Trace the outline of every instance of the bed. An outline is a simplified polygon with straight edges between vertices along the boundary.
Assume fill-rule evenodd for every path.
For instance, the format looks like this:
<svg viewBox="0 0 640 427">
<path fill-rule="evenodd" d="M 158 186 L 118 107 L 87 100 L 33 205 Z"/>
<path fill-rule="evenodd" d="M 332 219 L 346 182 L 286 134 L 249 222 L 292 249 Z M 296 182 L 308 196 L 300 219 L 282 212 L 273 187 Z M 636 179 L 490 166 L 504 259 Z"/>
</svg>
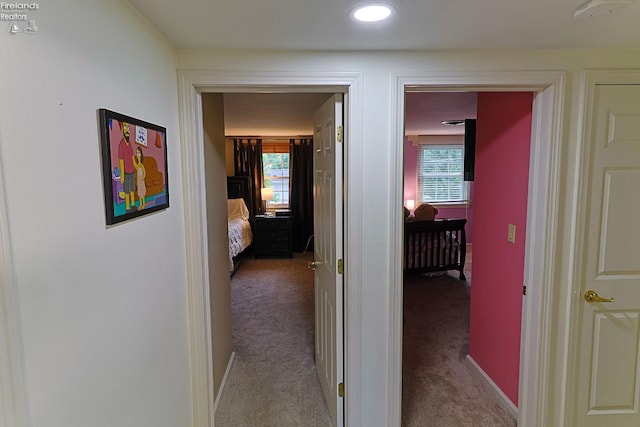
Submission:
<svg viewBox="0 0 640 427">
<path fill-rule="evenodd" d="M 227 177 L 227 199 L 228 225 L 229 247 L 229 268 L 230 274 L 234 273 L 238 266 L 242 255 L 246 249 L 250 247 L 253 240 L 252 226 L 253 220 L 253 214 L 250 182 L 248 177 Z"/>
<path fill-rule="evenodd" d="M 404 247 L 403 268 L 405 273 L 423 273 L 455 270 L 459 272 L 459 278 L 465 281 L 464 268 L 466 253 L 466 236 L 465 231 L 466 219 L 441 219 L 417 220 L 406 217 L 404 227 Z"/>
<path fill-rule="evenodd" d="M 228 221 L 229 255 L 229 269 L 232 274 L 237 267 L 238 261 L 238 256 L 242 253 L 251 245 L 253 238 L 251 227 L 249 220 L 249 212 L 243 199 L 239 198 L 227 199 Z"/>
</svg>

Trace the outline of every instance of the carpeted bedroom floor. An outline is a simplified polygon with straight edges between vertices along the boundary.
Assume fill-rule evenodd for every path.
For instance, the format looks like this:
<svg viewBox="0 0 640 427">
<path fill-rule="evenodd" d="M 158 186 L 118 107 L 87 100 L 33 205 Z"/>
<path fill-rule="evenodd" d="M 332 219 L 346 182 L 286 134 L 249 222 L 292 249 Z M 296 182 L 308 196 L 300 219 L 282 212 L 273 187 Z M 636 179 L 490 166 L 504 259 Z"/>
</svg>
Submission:
<svg viewBox="0 0 640 427">
<path fill-rule="evenodd" d="M 329 426 L 330 420 L 315 369 L 314 360 L 314 313 L 313 272 L 305 266 L 312 258 L 312 254 L 295 254 L 293 259 L 256 259 L 245 257 L 231 279 L 231 289 L 233 348 L 236 358 L 215 414 L 215 425 L 221 427 L 249 427 L 276 426 L 280 427 Z"/>
<path fill-rule="evenodd" d="M 407 427 L 420 426 L 444 427 L 459 426 L 483 426 L 500 427 L 515 426 L 516 422 L 503 407 L 490 387 L 468 360 L 469 300 L 470 289 L 468 282 L 460 281 L 456 271 L 436 277 L 418 276 L 404 277 L 404 312 L 406 320 L 403 338 L 403 380 L 402 425 Z"/>
<path fill-rule="evenodd" d="M 313 292 L 313 274 L 305 265 L 312 258 L 311 254 L 295 254 L 293 259 L 254 259 L 247 256 L 231 279 L 233 336 L 233 344 L 236 358 L 215 414 L 216 425 L 221 427 L 252 426 L 330 426 L 329 417 L 314 367 Z M 468 284 L 446 275 L 435 277 L 415 276 L 406 278 L 404 287 L 406 323 L 404 327 L 403 370 L 403 426 L 516 426 L 515 422 L 501 406 L 494 393 L 465 358 L 468 346 Z"/>
</svg>

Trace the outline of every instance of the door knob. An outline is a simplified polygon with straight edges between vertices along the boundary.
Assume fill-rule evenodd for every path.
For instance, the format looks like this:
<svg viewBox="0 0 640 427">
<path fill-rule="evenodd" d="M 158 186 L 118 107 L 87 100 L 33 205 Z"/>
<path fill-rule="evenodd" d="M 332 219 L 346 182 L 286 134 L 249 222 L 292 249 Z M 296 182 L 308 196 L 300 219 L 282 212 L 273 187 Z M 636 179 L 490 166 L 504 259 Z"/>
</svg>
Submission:
<svg viewBox="0 0 640 427">
<path fill-rule="evenodd" d="M 600 302 L 615 302 L 615 298 L 604 298 L 599 296 L 595 291 L 591 290 L 587 290 L 584 295 L 584 299 L 589 303 Z"/>
<path fill-rule="evenodd" d="M 307 263 L 307 267 L 310 269 L 315 271 L 316 267 L 317 266 L 321 264 L 321 262 L 315 261 L 310 261 Z"/>
</svg>

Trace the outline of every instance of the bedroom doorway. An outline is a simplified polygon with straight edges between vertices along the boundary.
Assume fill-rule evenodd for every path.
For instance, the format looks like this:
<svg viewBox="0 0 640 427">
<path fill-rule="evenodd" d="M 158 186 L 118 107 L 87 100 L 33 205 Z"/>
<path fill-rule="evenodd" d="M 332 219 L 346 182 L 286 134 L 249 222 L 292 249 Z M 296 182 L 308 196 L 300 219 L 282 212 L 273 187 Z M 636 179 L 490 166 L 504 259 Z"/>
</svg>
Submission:
<svg viewBox="0 0 640 427">
<path fill-rule="evenodd" d="M 476 421 L 504 425 L 515 423 L 520 355 L 521 294 L 516 291 L 523 278 L 531 124 L 533 96 L 531 92 L 450 92 L 406 91 L 405 96 L 404 201 L 413 200 L 409 205 L 428 203 L 436 210 L 436 220 L 424 222 L 423 208 L 405 224 L 405 239 L 414 239 L 413 229 L 421 225 L 448 226 L 441 239 L 444 245 L 441 256 L 455 255 L 463 265 L 467 281 L 459 280 L 456 271 L 416 274 L 416 265 L 406 265 L 413 270 L 404 277 L 404 341 L 403 421 L 410 424 L 431 415 L 443 420 L 452 415 L 451 424 L 458 424 L 468 416 Z M 495 238 L 509 222 L 517 224 L 518 239 L 511 244 Z M 457 222 L 466 221 L 466 264 L 461 245 Z M 475 128 L 465 127 L 463 121 L 482 119 L 478 126 L 478 140 L 476 145 Z M 440 252 L 432 246 L 426 253 L 427 262 Z M 478 162 L 467 161 L 466 150 L 477 153 Z M 476 235 L 479 255 L 470 263 Z M 419 262 L 415 252 L 412 245 L 410 260 Z M 473 163 L 477 163 L 474 180 L 462 180 L 474 176 Z M 450 408 L 452 401 L 458 402 L 456 412 Z M 501 300 L 501 304 L 491 306 L 491 300 Z M 493 366 L 501 367 L 497 376 Z M 442 175 L 442 167 L 447 169 L 446 175 Z M 497 270 L 501 280 L 495 279 Z"/>
<path fill-rule="evenodd" d="M 343 369 L 343 363 L 344 357 L 340 355 L 339 349 L 337 348 L 336 343 L 331 344 L 327 343 L 323 348 L 328 349 L 334 349 L 337 353 L 332 355 L 323 351 L 321 354 L 326 361 L 327 356 L 331 356 L 326 362 L 330 362 L 327 366 L 332 368 L 332 370 L 336 372 L 337 377 L 330 380 L 329 384 L 336 389 L 335 395 L 338 396 L 337 391 L 338 383 L 342 383 L 342 378 L 344 374 Z M 204 167 L 205 171 L 210 170 L 223 170 L 226 168 L 223 166 L 226 160 L 224 159 L 229 157 L 228 154 L 218 152 L 216 155 L 214 152 L 214 157 L 217 156 L 217 158 L 206 157 L 206 143 L 205 146 L 205 162 Z M 343 398 L 341 396 L 338 402 L 335 402 L 334 403 L 334 409 L 332 412 L 332 417 L 334 425 L 343 425 L 343 413 L 342 402 Z M 330 212 L 333 210 L 334 214 L 338 210 L 342 211 L 341 202 L 341 195 L 339 191 L 333 191 L 332 193 L 336 195 L 340 195 L 340 198 L 333 197 L 335 202 L 331 203 L 330 209 L 322 209 L 322 215 L 318 216 L 322 220 L 327 220 L 329 217 L 323 214 L 326 212 Z M 217 406 L 223 387 L 226 381 L 231 367 L 231 363 L 226 367 L 226 371 L 224 374 L 224 378 L 222 384 L 217 384 L 219 383 L 219 379 L 214 378 L 214 393 L 216 394 L 216 398 L 215 402 Z M 215 108 L 210 108 L 210 98 L 220 98 L 224 93 L 207 93 L 202 95 L 203 103 L 203 111 L 207 109 L 207 113 L 215 110 Z M 213 295 L 211 295 L 211 303 L 212 317 L 217 316 L 220 320 L 219 314 L 216 309 L 216 305 L 219 309 L 221 303 L 215 299 Z M 207 126 L 207 122 L 210 118 L 206 116 L 204 127 L 205 133 L 204 138 L 207 143 L 212 139 L 210 126 Z M 333 182 L 336 187 L 335 190 L 342 190 L 342 178 L 336 181 L 337 176 L 333 176 L 332 180 L 323 180 L 327 183 Z M 330 151 L 334 153 L 339 153 L 342 155 L 342 151 L 343 142 L 347 143 L 346 139 L 340 142 L 339 146 L 332 147 Z M 212 183 L 210 179 L 207 177 L 206 187 L 212 187 L 219 188 L 218 183 Z M 343 129 L 341 123 L 339 123 L 329 127 L 331 131 L 337 130 L 338 128 Z M 335 305 L 332 311 L 334 313 L 338 313 L 343 314 L 344 310 Z M 316 333 L 316 336 L 327 336 L 326 332 L 330 332 L 328 327 L 324 327 L 321 334 Z M 212 337 L 214 341 L 214 372 L 216 368 L 215 364 L 215 352 L 217 347 L 220 347 L 220 345 L 215 345 L 216 336 Z M 342 107 L 342 101 L 340 101 L 339 108 L 340 119 L 342 122 L 342 116 L 343 112 Z M 331 95 L 324 92 L 318 93 L 324 100 Z M 336 322 L 336 319 L 329 319 L 332 326 L 333 325 L 338 325 L 342 323 L 342 319 L 340 322 Z M 342 295 L 340 295 L 339 301 L 334 301 L 334 305 L 337 302 L 342 306 L 343 302 Z M 316 302 L 316 313 L 318 313 L 317 307 L 325 307 L 328 305 L 326 303 L 318 305 Z M 318 260 L 317 265 L 321 266 L 331 264 L 328 262 L 319 262 Z M 314 193 L 323 194 L 332 194 L 324 191 L 314 191 Z M 338 222 L 334 220 L 328 222 L 331 224 L 335 224 L 342 223 L 342 219 Z M 337 167 L 336 171 L 343 171 L 342 162 L 339 167 Z M 342 238 L 340 238 L 340 251 L 337 253 L 342 253 Z M 216 326 L 214 323 L 212 333 L 216 335 Z M 322 147 L 326 148 L 327 146 L 326 142 L 324 137 Z M 316 339 L 316 346 L 320 343 L 325 343 L 321 340 Z M 340 271 L 340 274 L 335 276 L 337 278 L 339 277 L 342 281 L 342 271 Z M 341 290 L 343 289 L 342 285 L 338 286 L 334 285 L 334 288 L 338 288 Z M 339 331 L 338 337 L 342 337 L 342 327 Z M 210 264 L 209 270 L 213 273 L 214 268 Z M 287 93 L 279 93 L 278 95 L 284 95 L 285 99 L 287 94 Z M 324 292 L 320 293 L 316 292 L 317 295 L 322 295 L 327 294 Z M 205 188 L 205 192 L 208 194 L 210 193 L 208 188 Z M 336 254 L 335 246 L 331 253 Z M 322 137 L 322 132 L 316 136 Z M 342 338 L 340 338 L 338 343 L 342 343 Z M 342 231 L 342 227 L 339 227 L 339 231 L 343 232 Z M 328 175 L 324 174 L 326 178 L 330 178 Z M 242 271 L 242 266 L 240 266 L 240 274 Z M 310 133 L 314 131 L 314 129 L 310 129 Z M 336 409 L 335 405 L 336 403 L 339 405 Z M 264 93 L 260 93 L 260 95 L 264 96 Z M 228 166 L 225 170 L 229 171 Z M 326 371 L 323 367 L 322 372 Z M 251 93 L 242 93 L 246 95 Z M 329 394 L 333 396 L 334 392 Z M 320 186 L 325 184 L 319 183 Z M 278 97 L 282 100 L 282 96 Z M 207 172 L 207 176 L 211 173 Z M 216 172 L 214 172 L 218 175 L 221 175 Z M 211 234 L 209 234 L 210 238 L 211 240 Z M 232 362 L 234 356 L 232 355 Z M 318 152 L 315 149 L 314 152 Z M 298 259 L 293 261 L 299 261 Z M 218 324 L 218 330 L 220 327 Z M 233 93 L 231 92 L 225 92 L 228 93 Z M 278 126 L 277 122 L 275 125 Z M 224 302 L 222 305 L 225 306 Z M 324 133 L 328 135 L 325 131 Z M 342 95 L 339 96 L 342 98 Z M 315 322 L 318 324 L 318 321 Z M 318 359 L 318 356 L 315 357 Z M 321 156 L 324 158 L 325 156 Z M 321 233 L 324 235 L 325 233 Z M 342 259 L 342 255 L 340 258 Z M 293 89 L 292 92 L 293 95 Z"/>
<path fill-rule="evenodd" d="M 541 286 L 528 290 L 523 300 L 521 323 L 522 339 L 521 343 L 518 400 L 518 425 L 537 425 L 544 416 L 545 401 L 539 398 L 539 392 L 547 387 L 550 380 L 546 375 L 548 363 L 549 318 L 542 313 L 553 304 L 547 297 L 552 286 L 553 266 L 548 263 L 556 251 L 549 228 L 550 221 L 549 212 L 555 205 L 558 194 L 552 184 L 555 178 L 554 171 L 559 160 L 560 122 L 554 119 L 560 115 L 560 107 L 564 94 L 564 82 L 562 73 L 547 72 L 531 73 L 455 73 L 447 75 L 426 72 L 415 74 L 399 74 L 395 76 L 396 89 L 392 94 L 393 115 L 396 119 L 392 124 L 392 132 L 401 148 L 404 138 L 405 105 L 403 96 L 407 90 L 414 91 L 452 92 L 467 91 L 506 92 L 515 90 L 533 93 L 533 114 L 531 130 L 531 146 L 527 203 L 527 232 L 521 238 L 525 240 L 526 252 L 524 268 L 524 283 L 536 283 Z M 390 411 L 394 419 L 401 419 L 402 383 L 402 288 L 392 288 L 392 308 L 389 321 L 394 350 L 391 356 L 392 385 L 396 385 L 389 395 Z M 404 204 L 403 195 L 403 150 L 398 150 L 394 164 L 397 169 L 393 186 L 397 193 L 396 205 Z M 402 283 L 402 252 L 398 250 L 397 269 L 391 275 Z M 403 222 L 398 209 L 396 244 L 401 247 Z"/>
</svg>

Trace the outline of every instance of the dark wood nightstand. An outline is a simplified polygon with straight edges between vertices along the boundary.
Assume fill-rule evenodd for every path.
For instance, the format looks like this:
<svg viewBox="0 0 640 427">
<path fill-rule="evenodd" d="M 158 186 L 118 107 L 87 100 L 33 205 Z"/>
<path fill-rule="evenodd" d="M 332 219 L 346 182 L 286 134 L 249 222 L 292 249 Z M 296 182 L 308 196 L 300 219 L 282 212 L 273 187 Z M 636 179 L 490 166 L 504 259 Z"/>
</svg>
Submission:
<svg viewBox="0 0 640 427">
<path fill-rule="evenodd" d="M 284 256 L 293 257 L 293 216 L 274 216 L 256 215 L 254 226 L 254 254 L 256 258 L 263 256 Z"/>
</svg>

